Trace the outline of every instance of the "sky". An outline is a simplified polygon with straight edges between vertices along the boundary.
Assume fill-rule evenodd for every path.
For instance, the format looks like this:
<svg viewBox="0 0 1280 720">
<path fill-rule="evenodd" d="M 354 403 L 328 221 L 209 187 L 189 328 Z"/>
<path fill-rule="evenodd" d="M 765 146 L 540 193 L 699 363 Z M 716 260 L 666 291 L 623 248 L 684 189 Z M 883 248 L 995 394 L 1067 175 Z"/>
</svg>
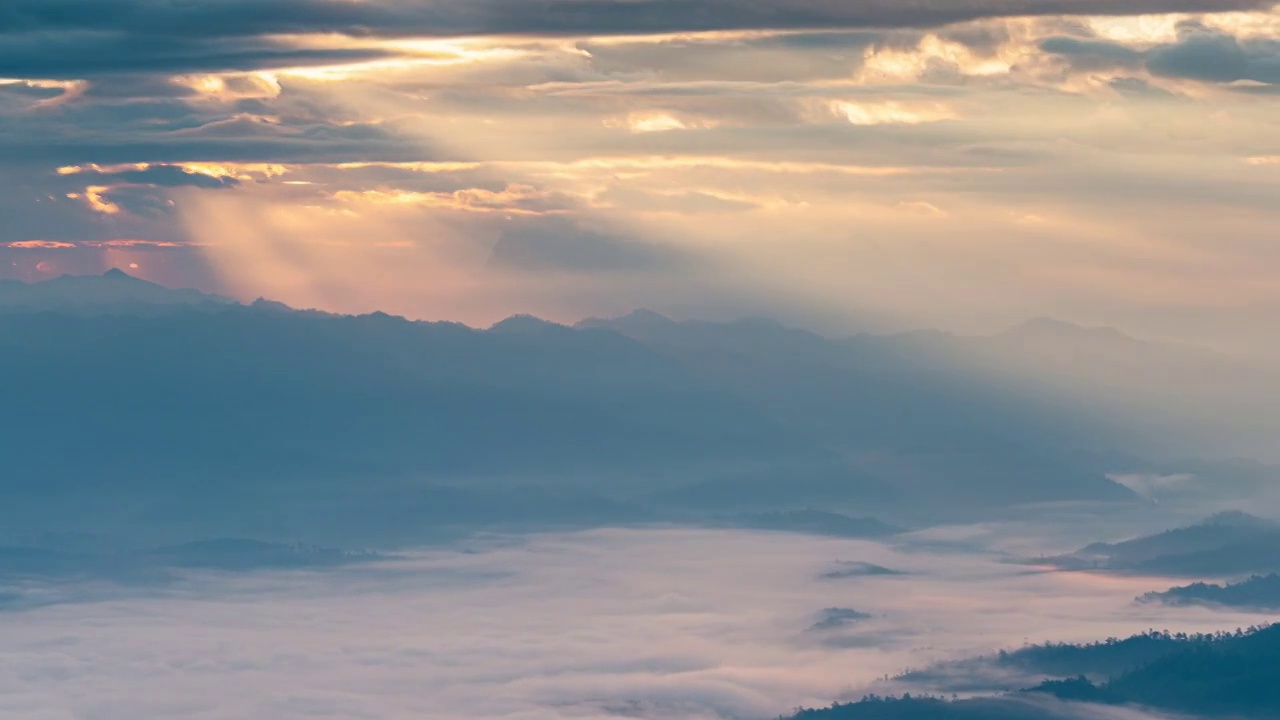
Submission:
<svg viewBox="0 0 1280 720">
<path fill-rule="evenodd" d="M 115 267 L 166 284 L 344 312 L 383 311 L 483 325 L 522 311 L 564 321 L 649 307 L 678 316 L 765 314 L 837 332 L 932 327 L 983 333 L 1039 315 L 1246 350 L 1280 309 L 1280 103 L 1280 12 L 1271 0 L 241 0 L 6 0 L 0 17 L 0 277 L 30 281 Z"/>
<path fill-rule="evenodd" d="M 1167 627 L 1192 633 L 1264 623 L 1268 616 L 1217 609 L 1134 604 L 1135 595 L 1181 583 L 1168 579 L 1037 572 L 1005 562 L 996 548 L 1026 528 L 949 528 L 980 547 L 966 550 L 746 531 L 662 529 L 610 529 L 528 536 L 479 538 L 459 547 L 418 550 L 379 564 L 334 570 L 193 575 L 174 585 L 125 594 L 71 596 L 67 602 L 0 615 L 6 653 L 0 656 L 0 716 L 34 720 L 155 718 L 301 720 L 308 718 L 583 720 L 628 717 L 662 720 L 774 718 L 798 705 L 825 706 L 838 697 L 859 697 L 885 674 L 1043 641 L 1089 641 Z M 873 562 L 905 574 L 895 576 L 823 578 L 842 562 Z M 1170 720 L 1161 715 L 1121 708 L 1083 711 L 1079 720 Z M 819 625 L 825 608 L 861 611 L 869 617 L 834 627 Z"/>
</svg>

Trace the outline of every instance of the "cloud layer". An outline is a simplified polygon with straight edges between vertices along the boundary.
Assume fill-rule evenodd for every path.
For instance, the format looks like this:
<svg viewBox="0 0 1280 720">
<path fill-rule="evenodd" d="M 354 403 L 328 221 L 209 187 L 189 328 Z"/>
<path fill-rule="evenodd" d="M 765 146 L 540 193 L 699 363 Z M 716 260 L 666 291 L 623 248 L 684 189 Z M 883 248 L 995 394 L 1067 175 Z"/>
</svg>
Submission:
<svg viewBox="0 0 1280 720">
<path fill-rule="evenodd" d="M 871 543 L 763 533 L 677 530 L 601 530 L 578 534 L 473 541 L 463 548 L 424 551 L 390 564 L 318 573 L 268 573 L 245 576 L 202 576 L 155 595 L 0 613 L 6 645 L 0 717 L 203 718 L 419 717 L 458 718 L 770 718 L 798 704 L 822 704 L 867 687 L 876 677 L 942 659 L 1048 639 L 1085 640 L 1167 626 L 1191 631 L 1253 623 L 1257 616 L 1131 605 L 1132 597 L 1159 581 L 1032 573 L 980 554 L 892 549 Z M 911 572 L 907 575 L 821 578 L 837 560 L 861 560 Z M 850 607 L 871 617 L 837 627 L 810 629 L 828 607 Z"/>
<path fill-rule="evenodd" d="M 649 306 L 674 314 L 715 314 L 730 306 L 845 330 L 939 325 L 966 331 L 994 329 L 1036 314 L 1138 331 L 1257 350 L 1260 324 L 1280 306 L 1272 277 L 1280 258 L 1263 239 L 1276 222 L 1278 17 L 1271 2 L 1178 0 L 966 0 L 962 2 L 610 2 L 485 0 L 473 3 L 307 0 L 194 4 L 149 0 L 85 3 L 19 1 L 0 9 L 0 132 L 0 212 L 0 274 L 26 279 L 123 265 L 157 280 L 346 311 L 375 309 L 486 324 L 518 311 L 567 320 Z M 92 245 L 121 239 L 175 246 L 170 255 L 128 258 Z"/>
</svg>

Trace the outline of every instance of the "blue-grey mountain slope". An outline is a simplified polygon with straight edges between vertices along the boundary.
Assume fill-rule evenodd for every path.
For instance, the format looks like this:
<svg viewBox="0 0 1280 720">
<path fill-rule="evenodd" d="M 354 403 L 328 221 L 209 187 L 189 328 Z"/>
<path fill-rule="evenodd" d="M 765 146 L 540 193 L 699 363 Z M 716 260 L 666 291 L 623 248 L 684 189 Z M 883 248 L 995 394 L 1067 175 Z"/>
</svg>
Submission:
<svg viewBox="0 0 1280 720">
<path fill-rule="evenodd" d="M 64 278 L 12 293 L 41 300 L 0 314 L 0 384 L 3 523 L 7 531 L 140 532 L 160 543 L 228 536 L 273 537 L 363 545 L 372 540 L 419 540 L 447 528 L 492 524 L 542 526 L 628 522 L 741 513 L 749 525 L 773 512 L 824 509 L 848 532 L 841 516 L 896 509 L 931 514 L 1053 500 L 1130 500 L 1131 493 L 1103 476 L 1124 450 L 1105 431 L 1044 403 L 923 364 L 849 353 L 840 343 L 764 321 L 684 325 L 645 315 L 573 328 L 519 316 L 482 331 L 457 324 L 414 322 L 386 315 L 343 316 L 297 311 L 264 301 L 248 306 L 163 288 L 113 272 L 104 277 Z M 83 297 L 112 297 L 110 313 L 87 312 Z M 657 329 L 640 333 L 626 322 Z"/>
<path fill-rule="evenodd" d="M 1214 577 L 1280 571 L 1280 523 L 1238 512 L 1227 512 L 1215 515 L 1197 524 L 1112 543 L 1094 543 L 1070 554 L 1050 559 L 1051 563 L 1065 568 L 1159 575 Z"/>
</svg>

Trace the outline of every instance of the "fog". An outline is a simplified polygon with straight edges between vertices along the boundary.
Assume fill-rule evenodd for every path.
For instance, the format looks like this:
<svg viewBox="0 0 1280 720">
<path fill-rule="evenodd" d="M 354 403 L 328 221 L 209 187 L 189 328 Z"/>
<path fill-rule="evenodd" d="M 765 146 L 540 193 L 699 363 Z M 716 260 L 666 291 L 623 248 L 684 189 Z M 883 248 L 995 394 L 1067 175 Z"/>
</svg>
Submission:
<svg viewBox="0 0 1280 720">
<path fill-rule="evenodd" d="M 523 537 L 483 536 L 447 547 L 410 551 L 390 561 L 323 571 L 188 575 L 176 584 L 130 594 L 85 587 L 58 604 L 0 612 L 0 632 L 8 650 L 0 658 L 0 718 L 201 718 L 511 718 L 523 720 L 628 717 L 652 719 L 773 718 L 799 705 L 818 706 L 877 687 L 876 678 L 936 662 L 1044 640 L 1087 641 L 1157 628 L 1209 631 L 1263 622 L 1259 614 L 1133 604 L 1135 595 L 1171 584 L 1160 578 L 1131 578 L 1044 571 L 1007 562 L 1026 547 L 1018 526 L 987 526 L 914 536 L 897 545 L 776 533 L 662 528 L 600 530 Z M 899 573 L 822 577 L 851 562 L 872 563 Z M 820 623 L 827 608 L 842 608 L 871 616 L 826 627 Z"/>
</svg>

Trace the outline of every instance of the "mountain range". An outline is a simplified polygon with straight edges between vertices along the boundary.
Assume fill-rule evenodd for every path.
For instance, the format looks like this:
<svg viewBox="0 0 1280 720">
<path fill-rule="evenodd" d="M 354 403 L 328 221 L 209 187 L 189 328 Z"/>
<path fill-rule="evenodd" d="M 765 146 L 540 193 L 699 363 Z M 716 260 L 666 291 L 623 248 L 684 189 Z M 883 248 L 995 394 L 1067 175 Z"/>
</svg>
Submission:
<svg viewBox="0 0 1280 720">
<path fill-rule="evenodd" d="M 1156 575 L 1193 576 L 1221 576 L 1280 571 L 1280 558 L 1275 551 L 1280 545 L 1280 523 L 1240 512 L 1224 512 L 1210 517 L 1197 524 L 1113 543 L 1101 542 L 1091 544 L 1073 553 L 1050 559 L 1051 563 L 1067 569 L 1082 569 Z"/>
<path fill-rule="evenodd" d="M 822 510 L 930 514 L 1060 500 L 1133 501 L 1133 493 L 1105 476 L 1113 470 L 1147 466 L 1135 428 L 1103 409 L 1064 405 L 1056 394 L 977 367 L 992 347 L 1022 348 L 1025 366 L 1064 344 L 1092 357 L 1132 356 L 1147 345 L 1119 333 L 1038 321 L 985 341 L 933 333 L 831 339 L 766 320 L 681 323 L 647 311 L 566 326 L 518 315 L 484 330 L 446 322 L 415 322 L 379 313 L 351 316 L 296 310 L 263 299 L 248 305 L 191 290 L 170 290 L 114 270 L 99 276 L 0 285 L 0 375 L 19 380 L 1 385 L 5 503 L 0 518 L 10 528 L 50 527 L 71 532 L 141 529 L 258 537 L 267 530 L 295 539 L 345 542 L 351 538 L 305 538 L 310 528 L 333 527 L 363 543 L 371 536 L 416 538 L 444 526 L 483 523 L 569 524 L 644 521 L 702 513 Z"/>
<path fill-rule="evenodd" d="M 1199 605 L 1209 607 L 1223 607 L 1272 611 L 1280 609 L 1280 574 L 1272 573 L 1265 575 L 1253 575 L 1241 582 L 1220 584 L 1197 582 L 1184 586 L 1174 587 L 1162 592 L 1151 592 L 1138 597 L 1137 601 L 1143 603 L 1159 603 L 1175 606 Z"/>
</svg>

